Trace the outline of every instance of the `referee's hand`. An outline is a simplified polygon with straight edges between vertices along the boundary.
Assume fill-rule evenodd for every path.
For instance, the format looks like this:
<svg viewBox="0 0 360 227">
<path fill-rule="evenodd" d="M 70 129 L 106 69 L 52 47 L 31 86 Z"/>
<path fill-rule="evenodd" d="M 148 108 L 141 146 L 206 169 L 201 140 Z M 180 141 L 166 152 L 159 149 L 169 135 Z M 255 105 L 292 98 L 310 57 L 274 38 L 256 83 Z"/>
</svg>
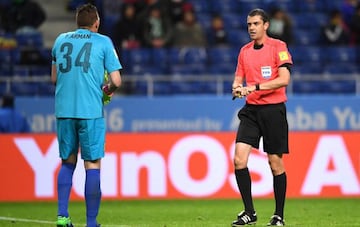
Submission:
<svg viewBox="0 0 360 227">
<path fill-rule="evenodd" d="M 233 87 L 232 90 L 232 94 L 233 98 L 232 98 L 233 100 L 237 98 L 241 98 L 245 97 L 241 94 L 243 93 L 242 91 L 243 87 L 241 86 L 236 86 L 238 87 Z"/>
</svg>

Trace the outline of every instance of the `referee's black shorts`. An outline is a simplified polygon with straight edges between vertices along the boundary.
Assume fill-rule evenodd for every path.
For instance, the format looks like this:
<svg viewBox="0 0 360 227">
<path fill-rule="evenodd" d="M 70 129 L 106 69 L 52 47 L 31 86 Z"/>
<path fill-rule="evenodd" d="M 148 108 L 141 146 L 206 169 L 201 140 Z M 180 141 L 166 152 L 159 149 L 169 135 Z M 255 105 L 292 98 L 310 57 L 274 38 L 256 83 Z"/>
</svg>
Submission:
<svg viewBox="0 0 360 227">
<path fill-rule="evenodd" d="M 255 148 L 259 148 L 259 142 L 261 137 L 263 137 L 263 147 L 265 152 L 271 154 L 278 154 L 289 153 L 288 142 L 288 125 L 286 115 L 286 107 L 284 103 L 280 103 L 278 104 L 256 105 L 247 104 L 239 111 L 238 115 L 240 122 L 236 137 L 236 142 L 242 142 L 250 145 Z"/>
</svg>

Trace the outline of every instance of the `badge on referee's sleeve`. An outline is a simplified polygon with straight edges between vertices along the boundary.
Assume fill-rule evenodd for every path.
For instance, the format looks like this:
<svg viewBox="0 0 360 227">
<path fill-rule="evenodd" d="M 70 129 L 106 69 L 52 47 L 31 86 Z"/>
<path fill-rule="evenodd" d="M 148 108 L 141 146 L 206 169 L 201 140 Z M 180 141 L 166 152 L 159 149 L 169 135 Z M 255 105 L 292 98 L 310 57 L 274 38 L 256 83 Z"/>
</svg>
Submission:
<svg viewBox="0 0 360 227">
<path fill-rule="evenodd" d="M 286 51 L 283 51 L 279 52 L 279 55 L 280 61 L 284 61 L 289 59 L 288 53 Z"/>
</svg>

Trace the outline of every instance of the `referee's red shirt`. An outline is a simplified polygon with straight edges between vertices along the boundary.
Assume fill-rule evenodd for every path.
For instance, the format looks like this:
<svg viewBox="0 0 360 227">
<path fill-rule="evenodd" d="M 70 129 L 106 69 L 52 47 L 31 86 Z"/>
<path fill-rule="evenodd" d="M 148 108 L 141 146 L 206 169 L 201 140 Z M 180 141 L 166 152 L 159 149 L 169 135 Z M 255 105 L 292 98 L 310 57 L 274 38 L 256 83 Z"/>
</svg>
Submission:
<svg viewBox="0 0 360 227">
<path fill-rule="evenodd" d="M 254 49 L 254 41 L 247 44 L 242 47 L 239 54 L 235 76 L 243 77 L 248 86 L 272 80 L 278 77 L 278 67 L 286 63 L 292 64 L 292 59 L 286 44 L 280 40 L 267 37 L 261 49 Z M 246 97 L 246 102 L 250 104 L 262 105 L 263 104 L 274 104 L 284 102 L 287 100 L 286 91 L 286 87 L 272 90 L 262 90 L 253 92 Z"/>
</svg>

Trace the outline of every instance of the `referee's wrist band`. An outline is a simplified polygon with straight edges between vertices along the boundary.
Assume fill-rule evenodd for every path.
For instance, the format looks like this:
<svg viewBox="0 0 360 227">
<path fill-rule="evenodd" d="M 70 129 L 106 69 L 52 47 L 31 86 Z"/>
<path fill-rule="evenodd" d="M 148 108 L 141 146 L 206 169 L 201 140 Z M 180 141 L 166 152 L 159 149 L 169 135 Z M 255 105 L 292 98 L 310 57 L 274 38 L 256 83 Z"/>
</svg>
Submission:
<svg viewBox="0 0 360 227">
<path fill-rule="evenodd" d="M 258 84 L 255 84 L 255 90 L 258 91 L 260 90 L 260 84 L 256 83 Z"/>
</svg>

